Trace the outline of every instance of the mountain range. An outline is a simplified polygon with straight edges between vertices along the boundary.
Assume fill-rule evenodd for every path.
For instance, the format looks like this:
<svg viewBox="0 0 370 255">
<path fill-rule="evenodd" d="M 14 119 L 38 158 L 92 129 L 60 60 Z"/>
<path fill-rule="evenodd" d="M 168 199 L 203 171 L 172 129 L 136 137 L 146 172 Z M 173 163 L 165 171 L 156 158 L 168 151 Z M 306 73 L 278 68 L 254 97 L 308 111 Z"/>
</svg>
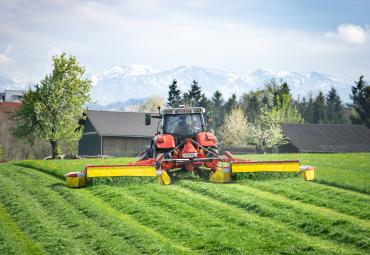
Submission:
<svg viewBox="0 0 370 255">
<path fill-rule="evenodd" d="M 149 66 L 139 65 L 115 65 L 100 73 L 89 76 L 93 82 L 93 87 L 91 92 L 91 96 L 93 103 L 89 105 L 91 108 L 112 109 L 121 109 L 128 106 L 139 103 L 145 98 L 154 95 L 160 95 L 166 98 L 168 94 L 168 87 L 174 78 L 178 81 L 179 88 L 183 91 L 188 91 L 193 80 L 197 81 L 206 95 L 211 96 L 216 90 L 220 90 L 226 99 L 234 93 L 239 96 L 248 91 L 263 88 L 265 84 L 273 78 L 286 81 L 289 85 L 293 96 L 306 96 L 310 93 L 314 95 L 320 90 L 326 93 L 331 87 L 335 87 L 344 102 L 348 102 L 351 88 L 353 82 L 348 80 L 317 72 L 301 72 L 275 71 L 267 69 L 261 69 L 248 73 L 243 74 L 195 66 L 181 66 L 171 69 L 161 70 Z M 6 88 L 22 88 L 22 85 L 4 77 L 0 77 L 0 92 Z"/>
</svg>

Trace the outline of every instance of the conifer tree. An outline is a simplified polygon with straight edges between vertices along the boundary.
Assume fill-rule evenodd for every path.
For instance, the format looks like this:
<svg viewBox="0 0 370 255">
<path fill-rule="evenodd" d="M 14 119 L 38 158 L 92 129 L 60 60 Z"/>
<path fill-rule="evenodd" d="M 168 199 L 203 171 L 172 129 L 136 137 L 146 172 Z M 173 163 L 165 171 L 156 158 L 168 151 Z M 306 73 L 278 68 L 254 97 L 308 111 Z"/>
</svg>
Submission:
<svg viewBox="0 0 370 255">
<path fill-rule="evenodd" d="M 177 81 L 175 78 L 169 86 L 169 93 L 168 97 L 167 106 L 174 107 L 178 107 L 181 101 L 181 92 L 178 88 Z"/>
<path fill-rule="evenodd" d="M 365 123 L 370 129 L 370 87 L 364 79 L 364 75 L 359 78 L 359 81 L 355 82 L 355 86 L 352 87 L 352 91 L 351 98 L 353 101 L 353 107 L 355 111 L 359 118 L 355 118 L 356 115 L 351 116 L 352 123 L 353 122 L 359 122 L 360 119 L 362 123 Z"/>
<path fill-rule="evenodd" d="M 333 86 L 328 93 L 326 97 L 326 106 L 327 104 L 326 118 L 328 123 L 336 123 L 336 124 L 345 122 L 344 121 L 344 111 L 341 100 L 335 88 Z"/>
<path fill-rule="evenodd" d="M 326 110 L 325 99 L 324 94 L 320 91 L 314 102 L 313 107 L 313 118 L 312 123 L 325 123 L 326 119 Z"/>
<path fill-rule="evenodd" d="M 201 88 L 196 80 L 194 80 L 189 91 L 187 95 L 188 95 L 188 99 L 190 102 L 191 106 L 200 106 L 200 104 L 202 97 L 203 94 Z"/>
<path fill-rule="evenodd" d="M 235 94 L 232 94 L 232 95 L 225 104 L 225 113 L 230 113 L 232 109 L 233 109 L 238 106 L 238 104 L 237 99 Z"/>
<path fill-rule="evenodd" d="M 223 122 L 224 116 L 224 106 L 223 108 L 224 100 L 221 92 L 217 90 L 213 95 L 211 99 L 211 107 L 212 121 L 210 127 L 212 129 L 215 131 L 217 131 L 219 129 Z"/>
</svg>

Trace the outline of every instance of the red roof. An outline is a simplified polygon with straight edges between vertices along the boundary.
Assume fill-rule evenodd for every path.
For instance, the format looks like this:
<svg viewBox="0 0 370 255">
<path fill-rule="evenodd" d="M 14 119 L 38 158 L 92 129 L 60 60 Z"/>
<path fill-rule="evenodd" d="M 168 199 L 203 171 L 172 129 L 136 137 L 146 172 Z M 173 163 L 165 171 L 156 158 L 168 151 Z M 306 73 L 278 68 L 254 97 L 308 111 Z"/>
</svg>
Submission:
<svg viewBox="0 0 370 255">
<path fill-rule="evenodd" d="M 23 103 L 17 102 L 0 102 L 0 118 L 2 118 L 8 114 L 9 113 L 15 112 L 22 104 Z"/>
</svg>

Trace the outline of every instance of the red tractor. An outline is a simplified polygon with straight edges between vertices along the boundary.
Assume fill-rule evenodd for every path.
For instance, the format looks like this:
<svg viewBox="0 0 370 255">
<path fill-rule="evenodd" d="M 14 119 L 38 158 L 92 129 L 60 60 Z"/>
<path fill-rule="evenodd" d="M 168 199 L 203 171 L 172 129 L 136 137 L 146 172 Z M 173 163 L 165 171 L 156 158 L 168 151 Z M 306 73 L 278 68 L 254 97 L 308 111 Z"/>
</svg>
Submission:
<svg viewBox="0 0 370 255">
<path fill-rule="evenodd" d="M 218 140 L 214 134 L 206 131 L 206 124 L 204 118 L 205 109 L 201 107 L 191 107 L 189 108 L 182 107 L 178 108 L 171 108 L 160 111 L 160 114 L 146 114 L 145 119 L 145 125 L 151 125 L 151 118 L 159 118 L 158 130 L 151 143 L 142 157 L 142 160 L 147 159 L 156 159 L 156 161 L 161 162 L 161 169 L 167 171 L 169 174 L 176 171 L 187 171 L 196 173 L 201 176 L 206 176 L 210 174 L 213 168 L 214 170 L 220 160 L 217 146 Z"/>
<path fill-rule="evenodd" d="M 306 180 L 314 180 L 314 174 L 313 168 L 309 166 L 300 166 L 298 160 L 273 161 L 251 161 L 234 158 L 230 152 L 226 152 L 222 155 L 219 154 L 217 146 L 218 141 L 214 134 L 206 131 L 206 124 L 203 116 L 205 112 L 204 108 L 198 107 L 182 107 L 165 109 L 156 114 L 145 114 L 145 125 L 151 125 L 151 118 L 161 119 L 158 123 L 157 133 L 152 140 L 151 144 L 142 155 L 138 161 L 127 164 L 117 165 L 87 165 L 84 171 L 80 172 L 72 172 L 67 174 L 67 185 L 70 187 L 83 187 L 87 185 L 87 178 L 123 176 L 136 176 L 158 177 L 161 184 L 171 184 L 175 172 L 180 171 L 194 172 L 202 177 L 208 178 L 212 182 L 222 183 L 231 182 L 233 173 L 260 172 L 301 172 Z"/>
</svg>

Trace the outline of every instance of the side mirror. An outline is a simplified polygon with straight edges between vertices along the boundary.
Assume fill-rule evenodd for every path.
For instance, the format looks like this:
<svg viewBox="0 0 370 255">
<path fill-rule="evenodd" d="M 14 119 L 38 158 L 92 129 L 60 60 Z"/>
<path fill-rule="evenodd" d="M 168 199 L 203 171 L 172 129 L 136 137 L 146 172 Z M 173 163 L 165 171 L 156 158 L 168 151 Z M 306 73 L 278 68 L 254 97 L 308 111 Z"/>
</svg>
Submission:
<svg viewBox="0 0 370 255">
<path fill-rule="evenodd" d="M 150 113 L 146 113 L 145 116 L 145 125 L 150 125 L 151 123 L 151 114 Z"/>
</svg>

